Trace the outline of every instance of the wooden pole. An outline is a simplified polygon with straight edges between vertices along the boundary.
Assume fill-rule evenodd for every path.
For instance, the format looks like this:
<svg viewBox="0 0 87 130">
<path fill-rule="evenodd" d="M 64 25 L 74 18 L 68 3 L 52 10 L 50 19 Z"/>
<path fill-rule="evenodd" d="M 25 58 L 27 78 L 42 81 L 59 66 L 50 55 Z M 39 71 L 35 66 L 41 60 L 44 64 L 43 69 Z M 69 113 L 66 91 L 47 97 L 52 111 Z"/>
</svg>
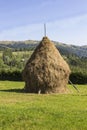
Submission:
<svg viewBox="0 0 87 130">
<path fill-rule="evenodd" d="M 46 24 L 44 24 L 44 35 L 46 38 Z"/>
<path fill-rule="evenodd" d="M 79 91 L 75 85 L 69 80 L 69 82 L 79 93 Z"/>
</svg>

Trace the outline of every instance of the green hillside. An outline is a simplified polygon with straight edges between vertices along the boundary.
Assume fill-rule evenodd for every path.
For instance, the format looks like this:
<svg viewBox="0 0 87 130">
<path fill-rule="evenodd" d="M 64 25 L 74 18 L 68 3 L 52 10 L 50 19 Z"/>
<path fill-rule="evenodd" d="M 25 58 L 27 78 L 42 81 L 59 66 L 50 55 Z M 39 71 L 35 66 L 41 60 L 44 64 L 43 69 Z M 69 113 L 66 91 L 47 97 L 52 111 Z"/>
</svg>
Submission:
<svg viewBox="0 0 87 130">
<path fill-rule="evenodd" d="M 8 47 L 12 48 L 14 50 L 31 50 L 35 49 L 37 45 L 38 45 L 40 41 L 28 40 L 24 41 L 0 41 L 0 50 L 4 50 L 3 49 L 5 46 Z M 80 57 L 87 57 L 87 46 L 86 45 L 84 46 L 80 46 L 70 45 L 58 42 L 54 41 L 53 41 L 56 46 L 60 52 L 66 55 L 67 54 L 73 54 Z"/>
</svg>

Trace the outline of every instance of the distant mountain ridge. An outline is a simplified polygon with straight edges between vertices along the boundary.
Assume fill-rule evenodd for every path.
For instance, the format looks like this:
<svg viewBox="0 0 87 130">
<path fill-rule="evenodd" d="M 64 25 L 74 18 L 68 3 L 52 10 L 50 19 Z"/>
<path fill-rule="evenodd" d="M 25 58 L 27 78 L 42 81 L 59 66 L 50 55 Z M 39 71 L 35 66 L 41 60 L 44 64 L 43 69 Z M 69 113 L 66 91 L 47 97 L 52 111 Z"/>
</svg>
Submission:
<svg viewBox="0 0 87 130">
<path fill-rule="evenodd" d="M 87 58 L 87 45 L 83 46 L 81 46 L 69 45 L 64 43 L 53 41 L 56 46 L 61 53 L 66 55 L 71 54 L 78 55 L 76 56 Z M 2 50 L 2 48 L 7 47 L 9 47 L 16 50 L 20 50 L 25 49 L 26 50 L 27 49 L 31 49 L 31 50 L 35 49 L 37 45 L 38 45 L 40 41 L 32 40 L 27 40 L 25 41 L 0 41 L 0 50 Z"/>
</svg>

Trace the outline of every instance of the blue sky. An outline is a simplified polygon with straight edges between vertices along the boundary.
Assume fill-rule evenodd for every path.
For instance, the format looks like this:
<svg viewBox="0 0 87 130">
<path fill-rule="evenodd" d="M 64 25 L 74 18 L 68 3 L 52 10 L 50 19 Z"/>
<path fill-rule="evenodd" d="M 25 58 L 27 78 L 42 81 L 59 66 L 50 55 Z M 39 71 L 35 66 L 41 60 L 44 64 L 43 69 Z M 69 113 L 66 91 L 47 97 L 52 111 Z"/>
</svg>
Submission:
<svg viewBox="0 0 87 130">
<path fill-rule="evenodd" d="M 43 24 L 46 23 L 47 29 L 47 36 L 52 40 L 63 42 L 68 44 L 81 45 L 87 45 L 87 0 L 0 0 L 0 40 L 26 40 L 30 39 L 37 40 L 41 40 L 44 34 L 43 28 Z"/>
</svg>

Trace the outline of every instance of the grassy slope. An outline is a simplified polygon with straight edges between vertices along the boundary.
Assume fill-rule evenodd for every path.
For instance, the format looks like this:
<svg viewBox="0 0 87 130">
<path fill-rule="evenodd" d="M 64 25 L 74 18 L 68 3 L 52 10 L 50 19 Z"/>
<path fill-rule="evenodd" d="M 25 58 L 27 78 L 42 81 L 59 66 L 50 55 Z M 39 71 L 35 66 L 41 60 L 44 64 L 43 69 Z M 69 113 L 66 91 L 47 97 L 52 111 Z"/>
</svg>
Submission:
<svg viewBox="0 0 87 130">
<path fill-rule="evenodd" d="M 73 93 L 65 95 L 61 94 L 44 95 L 30 94 L 26 94 L 21 92 L 21 88 L 23 88 L 24 84 L 23 82 L 14 82 L 4 81 L 0 81 L 0 130 L 87 130 L 87 85 L 82 86 L 78 86 L 80 93 L 78 93 L 70 86 L 68 86 L 71 91 L 73 91 Z"/>
</svg>

